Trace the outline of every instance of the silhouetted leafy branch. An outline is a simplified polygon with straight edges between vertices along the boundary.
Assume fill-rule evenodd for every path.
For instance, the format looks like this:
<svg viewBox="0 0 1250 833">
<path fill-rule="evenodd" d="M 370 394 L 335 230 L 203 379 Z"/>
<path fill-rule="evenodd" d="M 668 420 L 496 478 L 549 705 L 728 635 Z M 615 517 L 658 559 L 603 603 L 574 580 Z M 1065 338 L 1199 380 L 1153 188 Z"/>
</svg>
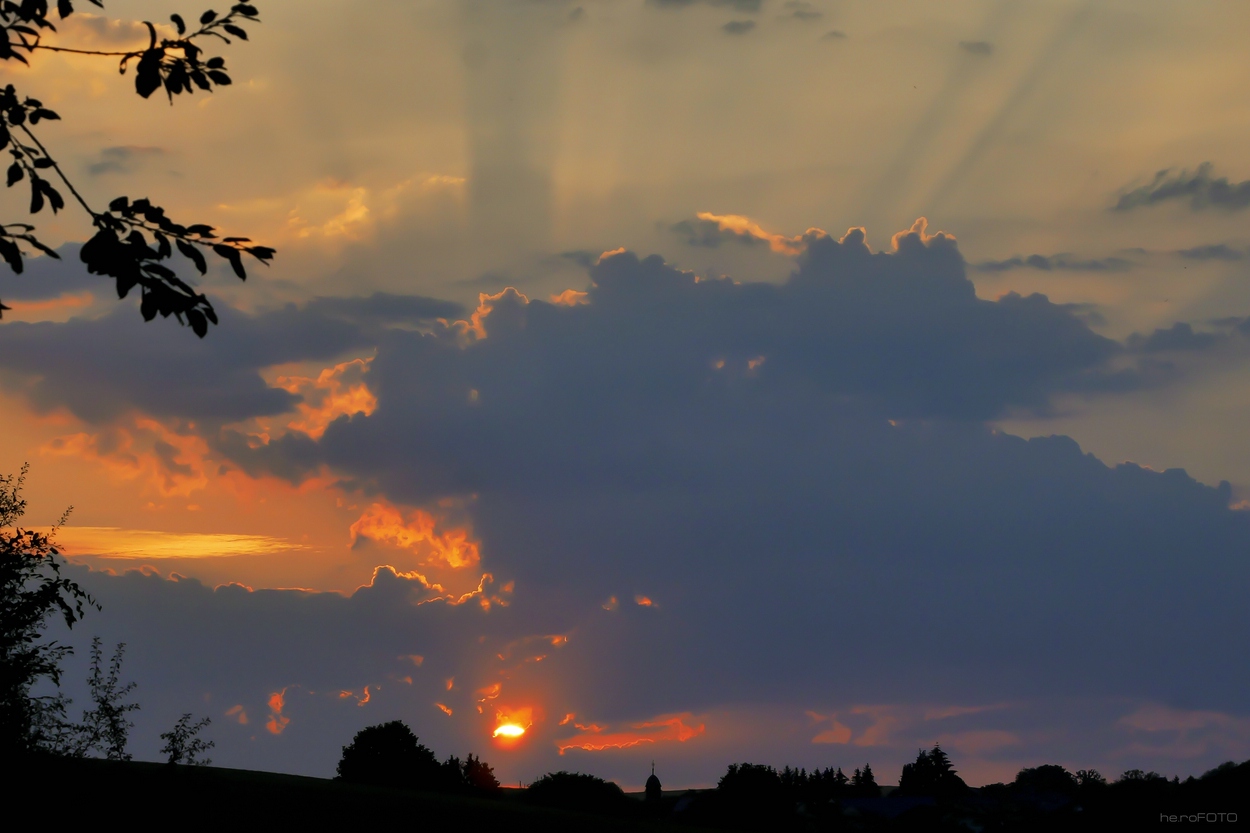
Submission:
<svg viewBox="0 0 1250 833">
<path fill-rule="evenodd" d="M 124 684 L 120 683 L 121 665 L 126 643 L 118 643 L 106 673 L 102 668 L 101 638 L 93 637 L 91 651 L 91 667 L 88 682 L 94 708 L 84 712 L 81 728 L 81 754 L 94 750 L 101 751 L 108 760 L 129 761 L 132 757 L 126 750 L 130 730 L 135 726 L 127 717 L 128 713 L 140 709 L 139 704 L 123 700 L 138 686 L 134 681 Z"/>
<path fill-rule="evenodd" d="M 192 262 L 201 276 L 207 272 L 206 250 L 227 261 L 238 278 L 245 279 L 244 253 L 267 265 L 276 251 L 241 237 L 218 238 L 213 227 L 205 224 L 182 225 L 169 219 L 163 208 L 144 198 L 117 197 L 104 212 L 93 210 L 31 128 L 44 120 L 59 120 L 60 116 L 31 97 L 20 99 L 12 84 L 0 92 L 0 150 L 8 150 L 13 159 L 6 176 L 7 188 L 26 180 L 31 188 L 30 213 L 38 213 L 48 204 L 55 214 L 66 205 L 61 193 L 42 172 L 52 172 L 90 216 L 97 231 L 79 253 L 89 272 L 114 278 L 119 298 L 125 298 L 137 285 L 141 294 L 140 311 L 145 321 L 172 315 L 202 338 L 218 320 L 211 303 L 164 263 L 176 251 Z M 231 84 L 222 57 L 203 58 L 204 50 L 194 41 L 213 37 L 231 44 L 230 36 L 247 40 L 241 21 L 260 23 L 256 6 L 238 2 L 223 16 L 209 9 L 199 17 L 199 28 L 190 32 L 180 14 L 170 15 L 179 37 L 159 40 L 155 25 L 145 21 L 151 39 L 147 49 L 118 52 L 76 49 L 42 44 L 42 30 L 56 31 L 47 0 L 0 1 L 0 27 L 6 34 L 0 41 L 0 57 L 29 63 L 19 50 L 29 53 L 39 49 L 89 55 L 121 55 L 120 69 L 124 74 L 130 61 L 137 58 L 135 88 L 144 99 L 163 86 L 171 103 L 175 95 Z M 16 273 L 23 272 L 24 244 L 57 259 L 58 254 L 35 238 L 33 225 L 16 223 L 0 226 L 0 255 Z M 57 0 L 57 11 L 62 19 L 73 13 L 73 0 Z M 11 308 L 0 303 L 0 314 Z M 102 0 L 89 0 L 102 9 Z"/>
<path fill-rule="evenodd" d="M 210 765 L 212 760 L 202 755 L 215 746 L 215 742 L 198 737 L 199 732 L 211 724 L 211 718 L 205 717 L 191 724 L 192 713 L 184 713 L 171 731 L 160 735 L 160 739 L 166 742 L 160 751 L 167 756 L 167 763 L 171 765 L 181 764 L 185 765 L 204 766 Z"/>
<path fill-rule="evenodd" d="M 61 674 L 60 663 L 73 649 L 55 642 L 45 642 L 40 638 L 48 620 L 59 615 L 70 628 L 81 619 L 87 607 L 100 607 L 77 583 L 61 576 L 57 550 L 51 535 L 16 526 L 27 506 L 20 493 L 28 469 L 23 465 L 20 475 L 0 475 L 0 752 L 7 756 L 41 750 L 60 750 L 73 746 L 76 728 L 65 720 L 66 699 L 62 694 L 34 696 L 31 688 L 45 680 L 58 687 Z M 65 521 L 68 509 L 53 531 Z"/>
</svg>

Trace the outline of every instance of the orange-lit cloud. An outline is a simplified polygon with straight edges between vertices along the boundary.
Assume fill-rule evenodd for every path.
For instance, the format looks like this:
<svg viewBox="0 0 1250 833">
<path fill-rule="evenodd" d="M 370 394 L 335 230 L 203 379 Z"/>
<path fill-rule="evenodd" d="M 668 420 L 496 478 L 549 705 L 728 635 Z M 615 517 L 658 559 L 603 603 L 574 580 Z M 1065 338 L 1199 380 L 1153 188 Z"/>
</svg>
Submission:
<svg viewBox="0 0 1250 833">
<path fill-rule="evenodd" d="M 234 719 L 239 725 L 247 725 L 249 720 L 245 710 L 241 703 L 232 707 L 225 712 L 226 716 Z"/>
<path fill-rule="evenodd" d="M 564 306 L 576 306 L 590 303 L 588 293 L 571 289 L 567 289 L 557 295 L 553 295 L 549 298 L 552 304 Z"/>
<path fill-rule="evenodd" d="M 479 293 L 479 305 L 467 321 L 444 322 L 461 343 L 465 343 L 486 338 L 489 330 L 498 327 L 508 327 L 510 322 L 519 321 L 515 311 L 528 305 L 530 298 L 512 287 L 507 287 L 497 294 Z"/>
<path fill-rule="evenodd" d="M 496 715 L 496 727 L 492 733 L 492 737 L 502 742 L 517 741 L 534 725 L 534 712 L 531 707 L 517 709 L 497 710 Z"/>
<path fill-rule="evenodd" d="M 616 610 L 619 605 L 618 599 L 614 596 L 610 596 L 608 600 L 604 602 L 601 606 L 604 610 L 611 611 Z"/>
<path fill-rule="evenodd" d="M 610 749 L 623 749 L 646 743 L 685 742 L 705 733 L 705 723 L 693 724 L 691 713 L 682 714 L 662 716 L 646 722 L 635 724 L 626 729 L 612 732 L 604 732 L 605 727 L 594 724 L 582 726 L 575 724 L 580 733 L 568 738 L 555 741 L 560 755 L 569 749 L 582 749 L 588 751 L 600 751 Z"/>
<path fill-rule="evenodd" d="M 282 539 L 267 536 L 219 533 L 177 533 L 148 530 L 134 530 L 109 527 L 64 526 L 57 533 L 57 541 L 67 556 L 84 555 L 96 555 L 126 559 L 195 558 L 223 556 L 270 554 L 306 549 L 304 545 L 291 543 Z"/>
<path fill-rule="evenodd" d="M 449 677 L 445 682 L 445 689 L 450 692 L 454 686 L 454 677 Z"/>
<path fill-rule="evenodd" d="M 407 660 L 419 668 L 423 663 L 425 658 L 421 655 L 411 654 L 409 655 L 403 655 L 399 657 L 402 660 Z"/>
<path fill-rule="evenodd" d="M 297 405 L 298 418 L 288 423 L 287 429 L 300 431 L 317 440 L 334 420 L 342 416 L 351 416 L 356 414 L 371 415 L 377 407 L 377 400 L 363 380 L 373 359 L 366 358 L 348 361 L 323 370 L 316 378 L 301 376 L 280 376 L 274 381 L 275 386 L 302 397 L 303 401 Z"/>
<path fill-rule="evenodd" d="M 448 717 L 453 715 L 453 710 L 445 704 L 436 702 L 435 706 L 445 713 Z"/>
<path fill-rule="evenodd" d="M 357 700 L 357 706 L 363 706 L 371 701 L 370 685 L 365 685 L 360 695 L 355 694 L 352 690 L 341 690 L 337 695 L 339 699 L 346 699 L 353 698 Z"/>
<path fill-rule="evenodd" d="M 635 596 L 635 602 L 638 606 L 647 607 L 655 606 L 655 603 L 647 596 L 639 594 Z"/>
<path fill-rule="evenodd" d="M 440 529 L 440 522 L 432 515 L 420 509 L 412 510 L 406 519 L 398 508 L 387 503 L 373 503 L 350 528 L 352 545 L 363 537 L 375 541 L 388 543 L 417 553 L 422 564 L 457 569 L 474 568 L 480 561 L 479 543 L 471 539 L 469 530 L 465 528 Z"/>
<path fill-rule="evenodd" d="M 741 238 L 755 239 L 767 243 L 771 251 L 790 256 L 799 254 L 805 247 L 803 236 L 790 237 L 765 231 L 759 224 L 747 217 L 733 214 L 718 215 L 707 212 L 698 212 L 696 215 L 699 220 L 715 223 L 720 231 L 727 232 Z"/>
<path fill-rule="evenodd" d="M 851 739 L 853 734 L 851 729 L 836 720 L 832 720 L 832 727 L 820 732 L 810 740 L 812 744 L 847 744 Z"/>
<path fill-rule="evenodd" d="M 196 434 L 194 424 L 188 424 L 179 431 L 147 417 L 133 417 L 128 420 L 94 433 L 82 432 L 57 437 L 40 446 L 40 453 L 57 456 L 74 457 L 98 463 L 115 476 L 124 480 L 141 480 L 164 497 L 187 496 L 206 487 L 208 447 L 204 440 Z"/>
<path fill-rule="evenodd" d="M 282 714 L 285 706 L 285 696 L 287 689 L 283 688 L 279 691 L 271 693 L 268 702 L 270 714 L 266 724 L 266 729 L 273 735 L 280 735 L 290 722 L 290 718 Z"/>
<path fill-rule="evenodd" d="M 918 236 L 921 242 L 926 244 L 933 240 L 941 238 L 954 241 L 955 237 L 949 233 L 940 231 L 932 235 L 927 234 L 928 219 L 920 216 L 909 230 L 896 232 L 891 239 L 892 248 L 897 251 L 902 240 L 909 235 L 914 234 Z"/>
<path fill-rule="evenodd" d="M 54 298 L 27 301 L 15 300 L 8 301 L 4 316 L 4 321 L 20 321 L 33 322 L 49 320 L 62 320 L 69 317 L 77 310 L 90 306 L 94 300 L 94 295 L 88 291 L 77 293 L 69 293 L 60 295 Z"/>
<path fill-rule="evenodd" d="M 541 649 L 535 650 L 535 643 L 558 648 L 568 644 L 569 634 L 546 634 L 529 636 L 514 640 L 506 645 L 496 653 L 496 658 L 502 661 L 506 661 L 518 656 L 522 662 L 538 662 L 546 658 L 547 654 L 541 653 Z"/>
</svg>

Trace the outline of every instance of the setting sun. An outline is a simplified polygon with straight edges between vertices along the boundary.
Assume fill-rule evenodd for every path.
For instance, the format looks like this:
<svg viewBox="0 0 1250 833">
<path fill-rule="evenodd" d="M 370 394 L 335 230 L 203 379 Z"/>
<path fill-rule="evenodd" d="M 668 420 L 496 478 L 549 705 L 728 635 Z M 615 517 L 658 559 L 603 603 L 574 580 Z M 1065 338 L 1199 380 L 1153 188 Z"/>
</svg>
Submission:
<svg viewBox="0 0 1250 833">
<path fill-rule="evenodd" d="M 512 739 L 518 738 L 525 734 L 527 728 L 513 723 L 505 723 L 495 729 L 492 736 L 498 738 L 500 737 Z"/>
</svg>

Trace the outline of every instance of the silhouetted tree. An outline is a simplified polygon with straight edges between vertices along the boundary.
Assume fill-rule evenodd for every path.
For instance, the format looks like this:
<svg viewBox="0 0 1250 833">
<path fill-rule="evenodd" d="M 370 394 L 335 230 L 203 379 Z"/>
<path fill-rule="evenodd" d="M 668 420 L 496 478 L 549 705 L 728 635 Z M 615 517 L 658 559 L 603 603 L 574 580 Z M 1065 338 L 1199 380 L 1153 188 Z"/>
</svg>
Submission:
<svg viewBox="0 0 1250 833">
<path fill-rule="evenodd" d="M 1079 787 L 1083 789 L 1096 789 L 1105 787 L 1107 783 L 1106 779 L 1096 769 L 1083 769 L 1077 771 L 1075 777 Z"/>
<path fill-rule="evenodd" d="M 463 763 L 461 772 L 464 783 L 472 790 L 482 792 L 496 792 L 500 786 L 494 774 L 493 769 L 489 764 L 470 753 Z"/>
<path fill-rule="evenodd" d="M 525 792 L 525 798 L 537 804 L 590 813 L 613 815 L 627 815 L 637 809 L 617 784 L 589 774 L 560 771 L 546 774 L 530 785 Z"/>
<path fill-rule="evenodd" d="M 755 827 L 794 814 L 795 798 L 789 794 L 780 774 L 771 766 L 747 763 L 729 765 L 725 774 L 718 782 L 716 792 L 724 822 Z M 795 784 L 797 774 L 791 771 L 790 784 Z"/>
<path fill-rule="evenodd" d="M 127 714 L 140 708 L 138 704 L 123 701 L 137 687 L 135 682 L 120 684 L 120 671 L 125 644 L 118 643 L 106 673 L 102 668 L 102 651 L 99 636 L 92 639 L 91 666 L 88 682 L 94 708 L 84 712 L 80 732 L 80 752 L 99 751 L 109 760 L 130 760 L 131 756 L 126 750 L 130 730 L 134 724 L 126 718 Z"/>
<path fill-rule="evenodd" d="M 160 735 L 165 744 L 160 751 L 167 756 L 167 765 L 182 765 L 205 766 L 211 764 L 211 759 L 201 756 L 216 745 L 213 741 L 203 739 L 198 736 L 201 731 L 211 724 L 211 718 L 205 717 L 192 724 L 192 713 L 183 713 L 171 731 Z"/>
<path fill-rule="evenodd" d="M 47 205 L 56 214 L 67 203 L 50 177 L 55 177 L 90 218 L 96 232 L 79 251 L 89 273 L 113 278 L 120 299 L 138 286 L 141 296 L 140 311 L 145 320 L 172 315 L 202 338 L 218 318 L 209 300 L 180 278 L 166 263 L 176 251 L 192 262 L 201 275 L 207 273 L 205 251 L 227 260 L 240 280 L 247 278 L 242 259 L 244 253 L 266 264 L 275 252 L 241 237 L 219 238 L 209 224 L 177 224 L 147 198 L 116 197 L 104 210 L 95 210 L 70 180 L 33 129 L 42 122 L 61 118 L 37 99 L 20 96 L 12 83 L 0 91 L 0 150 L 7 150 L 13 158 L 5 179 L 9 188 L 25 180 L 31 189 L 30 214 L 37 214 Z M 235 3 L 224 16 L 210 10 L 199 16 L 199 27 L 191 31 L 178 13 L 170 16 L 178 35 L 160 39 L 155 24 L 144 21 L 151 37 L 147 48 L 120 52 L 61 47 L 43 42 L 55 29 L 48 0 L 4 0 L 0 5 L 0 59 L 29 63 L 27 57 L 40 50 L 118 57 L 122 74 L 135 62 L 135 91 L 145 99 L 163 87 L 171 104 L 174 96 L 231 84 L 222 57 L 205 57 L 203 43 L 215 38 L 229 44 L 231 37 L 247 40 L 242 22 L 259 23 L 257 8 L 249 3 Z M 56 259 L 59 255 L 34 237 L 34 227 L 25 223 L 0 224 L 0 255 L 17 273 L 23 272 L 24 245 Z M 61 20 L 73 14 L 75 0 L 57 0 L 56 10 Z M 89 0 L 102 9 L 102 0 Z M 0 315 L 9 308 L 0 303 Z"/>
<path fill-rule="evenodd" d="M 87 606 L 99 606 L 74 582 L 62 577 L 53 536 L 15 526 L 27 507 L 20 494 L 28 468 L 24 465 L 19 475 L 0 475 L 0 756 L 7 758 L 23 753 L 72 751 L 79 733 L 64 717 L 69 701 L 61 694 L 34 696 L 31 689 L 43 679 L 59 687 L 61 659 L 72 653 L 72 648 L 42 639 L 42 632 L 50 618 L 59 615 L 69 628 L 81 619 Z M 57 526 L 64 522 L 68 509 Z"/>
<path fill-rule="evenodd" d="M 875 776 L 871 769 L 870 765 L 866 763 L 862 770 L 857 767 L 850 780 L 850 794 L 855 797 L 867 797 L 874 798 L 880 796 L 880 788 L 875 780 Z"/>
<path fill-rule="evenodd" d="M 897 794 L 904 796 L 931 796 L 941 798 L 947 798 L 957 796 L 967 792 L 968 788 L 966 784 L 957 774 L 948 757 L 937 743 L 929 752 L 923 750 L 919 751 L 916 761 L 903 767 Z"/>
<path fill-rule="evenodd" d="M 1078 778 L 1059 765 L 1043 765 L 1038 767 L 1022 769 L 1017 775 L 1014 784 L 1017 788 L 1025 789 L 1040 793 L 1049 793 L 1070 798 L 1074 797 L 1080 788 Z"/>
<path fill-rule="evenodd" d="M 414 789 L 436 789 L 446 783 L 445 769 L 439 763 L 432 751 L 420 743 L 416 735 L 401 721 L 397 720 L 365 728 L 357 733 L 350 744 L 344 747 L 337 768 L 338 778 L 345 781 Z"/>
</svg>

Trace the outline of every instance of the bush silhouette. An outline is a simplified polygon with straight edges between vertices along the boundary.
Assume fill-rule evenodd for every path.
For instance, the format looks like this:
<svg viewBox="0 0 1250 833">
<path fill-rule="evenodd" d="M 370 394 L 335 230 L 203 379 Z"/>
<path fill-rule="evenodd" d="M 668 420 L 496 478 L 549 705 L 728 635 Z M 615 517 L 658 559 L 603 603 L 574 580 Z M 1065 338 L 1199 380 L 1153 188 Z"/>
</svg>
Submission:
<svg viewBox="0 0 1250 833">
<path fill-rule="evenodd" d="M 338 778 L 345 781 L 411 789 L 431 789 L 440 785 L 442 773 L 440 765 L 434 755 L 403 722 L 397 720 L 383 724 L 367 727 L 356 734 L 351 743 L 343 748 L 341 759 L 337 766 Z"/>
<path fill-rule="evenodd" d="M 546 774 L 529 786 L 524 794 L 527 799 L 538 804 L 583 812 L 612 815 L 625 815 L 635 808 L 618 785 L 592 775 L 560 771 Z"/>
</svg>

